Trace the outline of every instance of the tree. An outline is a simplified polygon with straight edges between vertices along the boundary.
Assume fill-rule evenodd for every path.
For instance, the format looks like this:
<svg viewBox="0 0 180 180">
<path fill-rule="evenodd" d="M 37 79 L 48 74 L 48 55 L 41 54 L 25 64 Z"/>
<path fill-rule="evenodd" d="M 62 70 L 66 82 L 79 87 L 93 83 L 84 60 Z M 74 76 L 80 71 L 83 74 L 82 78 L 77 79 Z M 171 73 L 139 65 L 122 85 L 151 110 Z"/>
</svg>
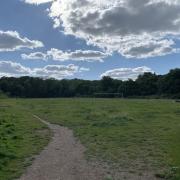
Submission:
<svg viewBox="0 0 180 180">
<path fill-rule="evenodd" d="M 158 82 L 159 92 L 160 94 L 167 95 L 178 95 L 179 98 L 180 96 L 180 69 L 173 69 L 175 70 L 171 70 L 167 75 L 161 76 L 161 77 Z"/>
<path fill-rule="evenodd" d="M 153 96 L 151 95 L 170 97 L 176 98 L 180 98 L 180 69 L 173 69 L 168 74 L 164 75 L 158 75 L 150 73 L 146 73 L 138 77 L 136 81 L 130 80 L 124 81 L 112 79 L 111 77 L 104 77 L 100 80 L 96 80 L 92 81 L 77 79 L 68 80 L 66 79 L 61 80 L 51 79 L 47 79 L 28 77 L 24 77 L 16 78 L 12 77 L 8 78 L 9 77 L 4 77 L 0 78 L 0 90 L 5 94 L 7 94 L 12 97 L 42 98 L 55 97 L 73 97 L 86 96 L 91 97 L 97 94 L 104 94 L 104 97 L 114 97 L 114 95 L 118 94 L 118 96 L 128 97 L 139 96 L 143 97 L 144 96 Z"/>
<path fill-rule="evenodd" d="M 158 80 L 158 76 L 155 74 L 149 73 L 145 73 L 142 75 L 140 75 L 136 81 L 137 85 L 139 90 L 138 89 L 139 93 L 137 94 L 144 96 L 154 95 L 157 94 L 158 90 L 157 84 Z"/>
</svg>

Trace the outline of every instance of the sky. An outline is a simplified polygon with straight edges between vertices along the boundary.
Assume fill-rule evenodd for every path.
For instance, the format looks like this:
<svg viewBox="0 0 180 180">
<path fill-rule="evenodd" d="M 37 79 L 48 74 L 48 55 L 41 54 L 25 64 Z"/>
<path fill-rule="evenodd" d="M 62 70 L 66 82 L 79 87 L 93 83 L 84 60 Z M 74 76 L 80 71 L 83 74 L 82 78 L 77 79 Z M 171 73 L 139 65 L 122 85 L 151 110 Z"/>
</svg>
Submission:
<svg viewBox="0 0 180 180">
<path fill-rule="evenodd" d="M 81 0 L 5 0 L 0 2 L 0 77 L 6 76 L 11 77 L 29 76 L 46 78 L 67 79 L 77 78 L 90 80 L 99 79 L 105 76 L 109 76 L 115 79 L 125 80 L 130 79 L 134 80 L 141 74 L 148 72 L 159 74 L 164 74 L 168 73 L 170 69 L 180 68 L 180 0 Z"/>
</svg>

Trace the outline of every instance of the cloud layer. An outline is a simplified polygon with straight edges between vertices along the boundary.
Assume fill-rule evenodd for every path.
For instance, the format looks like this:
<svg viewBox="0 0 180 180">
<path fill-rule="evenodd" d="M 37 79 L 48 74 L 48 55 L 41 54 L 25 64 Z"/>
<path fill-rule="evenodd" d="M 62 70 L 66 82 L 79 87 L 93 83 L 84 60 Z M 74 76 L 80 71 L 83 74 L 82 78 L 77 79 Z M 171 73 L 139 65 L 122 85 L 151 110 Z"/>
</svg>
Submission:
<svg viewBox="0 0 180 180">
<path fill-rule="evenodd" d="M 159 56 L 179 52 L 175 47 L 175 39 L 178 39 L 180 35 L 180 1 L 160 0 L 115 0 L 111 1 L 107 0 L 57 0 L 52 2 L 52 4 L 49 10 L 49 15 L 54 21 L 54 27 L 63 27 L 65 34 L 72 35 L 78 38 L 86 39 L 87 43 L 92 45 L 97 46 L 110 52 L 118 52 L 122 55 L 128 58 L 145 58 Z"/>
<path fill-rule="evenodd" d="M 24 3 L 33 4 L 37 4 L 37 5 L 50 2 L 55 1 L 53 0 L 23 0 L 26 2 Z"/>
<path fill-rule="evenodd" d="M 70 77 L 79 72 L 87 71 L 88 69 L 86 68 L 77 66 L 73 64 L 67 65 L 48 65 L 42 68 L 34 68 L 32 69 L 24 66 L 18 63 L 17 63 L 10 61 L 0 61 L 0 77 L 4 77 L 2 76 L 9 77 L 15 77 L 28 76 L 46 78 L 50 78 L 61 79 L 63 78 Z"/>
<path fill-rule="evenodd" d="M 22 48 L 27 48 L 32 49 L 40 47 L 43 47 L 43 43 L 39 41 L 35 40 L 31 40 L 25 37 L 21 37 L 18 32 L 14 31 L 1 31 L 0 29 L 0 52 L 5 51 L 13 51 L 18 50 Z"/>
<path fill-rule="evenodd" d="M 44 60 L 51 59 L 57 61 L 65 61 L 69 60 L 80 61 L 86 61 L 91 62 L 98 61 L 102 62 L 104 58 L 108 57 L 111 54 L 104 53 L 104 52 L 88 50 L 77 50 L 73 52 L 71 51 L 64 52 L 64 51 L 52 48 L 52 49 L 46 52 L 47 53 L 37 52 L 29 54 L 23 54 L 20 56 L 24 59 L 32 59 L 36 60 L 36 59 L 40 60 Z"/>
<path fill-rule="evenodd" d="M 145 66 L 141 67 L 133 68 L 123 68 L 115 69 L 107 71 L 101 75 L 101 77 L 108 76 L 114 79 L 122 80 L 124 81 L 130 79 L 134 80 L 137 79 L 138 76 L 143 74 L 147 72 L 149 72 L 153 73 L 152 69 L 149 68 Z"/>
<path fill-rule="evenodd" d="M 40 52 L 33 52 L 35 53 L 25 54 L 21 54 L 22 59 L 26 59 L 37 60 L 42 60 L 46 61 L 48 58 L 47 54 Z"/>
<path fill-rule="evenodd" d="M 90 70 L 89 68 L 81 67 L 77 66 L 73 64 L 65 65 L 48 65 L 44 67 L 40 68 L 29 68 L 24 66 L 19 63 L 14 62 L 10 61 L 0 61 L 0 77 L 15 77 L 28 76 L 46 78 L 50 78 L 61 79 L 74 76 L 77 73 L 85 72 Z M 123 68 L 115 69 L 107 71 L 100 76 L 101 78 L 105 76 L 108 76 L 114 79 L 125 80 L 131 79 L 134 80 L 140 75 L 146 73 L 144 72 L 149 72 L 153 73 L 152 69 L 149 68 L 145 66 L 141 67 L 133 68 Z"/>
</svg>

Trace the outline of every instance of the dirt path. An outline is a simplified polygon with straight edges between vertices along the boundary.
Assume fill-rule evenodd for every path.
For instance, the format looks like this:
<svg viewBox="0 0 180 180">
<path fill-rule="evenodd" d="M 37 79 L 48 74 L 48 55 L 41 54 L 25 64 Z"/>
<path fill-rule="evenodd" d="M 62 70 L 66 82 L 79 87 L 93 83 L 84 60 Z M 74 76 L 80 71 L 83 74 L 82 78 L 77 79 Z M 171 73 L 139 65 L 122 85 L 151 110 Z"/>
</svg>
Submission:
<svg viewBox="0 0 180 180">
<path fill-rule="evenodd" d="M 43 120 L 36 116 L 34 116 L 42 122 L 48 125 L 48 127 L 53 131 L 54 135 L 51 141 L 47 147 L 36 157 L 33 163 L 22 176 L 19 180 L 103 180 L 105 176 L 105 172 L 95 165 L 91 165 L 85 160 L 84 153 L 84 148 L 74 137 L 72 131 L 66 128 L 56 125 L 51 124 Z"/>
<path fill-rule="evenodd" d="M 101 167 L 98 163 L 88 163 L 85 158 L 84 155 L 85 148 L 81 143 L 77 141 L 73 135 L 73 132 L 67 128 L 56 125 L 51 124 L 43 120 L 36 116 L 34 117 L 38 119 L 45 124 L 50 128 L 54 135 L 51 141 L 47 147 L 36 157 L 33 163 L 22 176 L 19 180 L 103 180 L 107 179 L 114 180 L 157 180 L 154 175 L 152 171 L 144 170 L 141 174 L 137 172 L 132 174 L 128 169 L 121 169 L 121 171 L 115 171 L 111 169 L 110 172 L 108 166 Z"/>
</svg>

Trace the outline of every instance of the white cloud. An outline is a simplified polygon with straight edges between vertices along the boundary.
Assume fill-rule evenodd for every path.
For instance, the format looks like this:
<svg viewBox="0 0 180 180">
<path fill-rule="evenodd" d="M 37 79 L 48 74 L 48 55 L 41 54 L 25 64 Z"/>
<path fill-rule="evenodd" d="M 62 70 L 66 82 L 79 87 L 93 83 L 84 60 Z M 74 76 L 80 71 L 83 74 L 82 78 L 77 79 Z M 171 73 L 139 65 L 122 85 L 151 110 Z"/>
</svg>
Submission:
<svg viewBox="0 0 180 180">
<path fill-rule="evenodd" d="M 38 4 L 36 5 L 47 3 L 54 1 L 55 0 L 24 0 L 25 3 L 32 4 Z"/>
<path fill-rule="evenodd" d="M 60 79 L 72 76 L 77 73 L 79 72 L 79 67 L 72 64 L 66 66 L 64 65 L 48 65 L 43 68 L 37 68 L 33 69 L 33 71 L 35 75 L 36 76 L 46 78 L 53 78 Z"/>
<path fill-rule="evenodd" d="M 22 59 L 27 59 L 36 60 L 39 59 L 37 60 L 42 60 L 46 61 L 48 59 L 47 55 L 41 52 L 34 52 L 36 53 L 25 54 L 21 54 Z"/>
<path fill-rule="evenodd" d="M 0 52 L 5 51 L 13 51 L 18 50 L 22 48 L 27 48 L 32 49 L 40 47 L 43 47 L 43 43 L 39 41 L 35 40 L 31 40 L 25 37 L 22 38 L 19 34 L 18 32 L 14 31 L 1 31 L 0 29 Z"/>
<path fill-rule="evenodd" d="M 49 10 L 49 15 L 54 21 L 54 27 L 63 27 L 65 34 L 72 35 L 78 38 L 85 39 L 87 43 L 101 48 L 110 52 L 118 52 L 122 55 L 128 58 L 145 58 L 164 55 L 172 53 L 179 52 L 179 49 L 175 49 L 175 39 L 179 38 L 180 34 L 180 1 L 178 0 L 173 1 L 169 0 L 115 0 L 111 1 L 107 0 L 55 0 L 52 4 Z"/>
<path fill-rule="evenodd" d="M 7 77 L 13 77 L 30 76 L 35 77 L 50 78 L 63 79 L 61 78 L 71 77 L 77 73 L 79 73 L 86 70 L 85 69 L 85 68 L 77 66 L 73 64 L 67 65 L 48 65 L 42 68 L 29 68 L 22 65 L 18 63 L 10 61 L 0 61 L 0 77 L 6 76 Z"/>
<path fill-rule="evenodd" d="M 43 60 L 52 59 L 56 61 L 66 61 L 70 60 L 79 61 L 86 61 L 91 62 L 98 61 L 102 62 L 104 58 L 108 57 L 111 54 L 104 53 L 104 52 L 88 50 L 83 50 L 69 51 L 65 52 L 61 50 L 55 49 L 54 48 L 44 53 L 38 52 L 32 53 L 28 55 L 27 54 L 23 54 L 21 55 L 23 59 L 41 59 Z"/>
<path fill-rule="evenodd" d="M 162 56 L 169 54 L 176 53 L 178 53 L 178 49 L 174 49 L 170 46 L 174 45 L 174 42 L 171 40 L 160 40 L 156 41 L 154 40 L 150 40 L 147 42 L 140 42 L 139 44 L 135 44 L 132 46 L 127 46 L 122 49 L 121 52 L 122 55 L 127 57 L 128 58 L 136 58 L 140 59 L 143 58 L 156 57 L 157 55 Z"/>
<path fill-rule="evenodd" d="M 149 72 L 154 73 L 151 68 L 144 66 L 143 67 L 131 68 L 123 68 L 115 69 L 107 71 L 101 75 L 101 78 L 105 76 L 108 76 L 114 79 L 117 79 L 125 81 L 126 80 L 130 79 L 134 80 L 137 79 L 138 76 L 143 74 L 147 72 Z"/>
<path fill-rule="evenodd" d="M 31 73 L 31 69 L 23 66 L 21 64 L 12 62 L 10 61 L 0 61 L 0 77 L 5 76 L 18 76 L 16 77 L 21 76 L 30 75 Z"/>
</svg>

